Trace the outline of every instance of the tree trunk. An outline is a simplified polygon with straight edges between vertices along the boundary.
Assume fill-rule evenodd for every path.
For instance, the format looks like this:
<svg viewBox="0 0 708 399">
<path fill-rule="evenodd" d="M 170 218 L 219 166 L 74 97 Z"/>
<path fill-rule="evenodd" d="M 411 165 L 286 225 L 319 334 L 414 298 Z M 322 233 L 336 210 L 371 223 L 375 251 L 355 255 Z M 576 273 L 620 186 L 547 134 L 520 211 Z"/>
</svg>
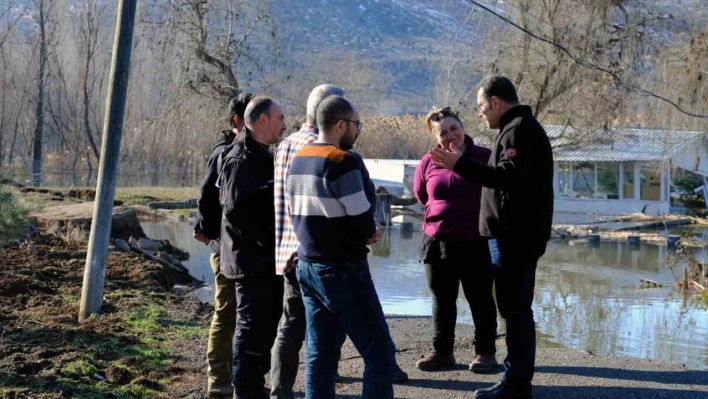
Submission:
<svg viewBox="0 0 708 399">
<path fill-rule="evenodd" d="M 44 5 L 44 0 L 39 0 L 39 16 L 40 38 L 40 47 L 38 81 L 38 89 L 36 113 L 36 125 L 34 137 L 33 166 L 33 181 L 35 186 L 40 186 L 42 178 L 41 174 L 43 134 L 44 122 L 44 109 L 45 73 L 47 57 L 46 28 L 46 23 Z"/>
</svg>

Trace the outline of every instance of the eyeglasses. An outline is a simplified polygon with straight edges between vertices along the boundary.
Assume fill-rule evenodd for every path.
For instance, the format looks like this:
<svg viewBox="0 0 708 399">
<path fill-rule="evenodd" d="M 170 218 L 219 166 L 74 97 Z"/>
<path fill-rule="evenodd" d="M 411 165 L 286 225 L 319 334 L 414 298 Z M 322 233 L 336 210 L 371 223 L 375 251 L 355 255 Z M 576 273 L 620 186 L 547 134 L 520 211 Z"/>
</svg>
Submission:
<svg viewBox="0 0 708 399">
<path fill-rule="evenodd" d="M 450 107 L 447 107 L 443 108 L 439 111 L 438 112 L 431 115 L 430 120 L 434 122 L 438 122 L 446 117 L 451 116 L 457 116 L 457 113 L 453 112 Z"/>
<path fill-rule="evenodd" d="M 362 129 L 363 125 L 363 122 L 353 120 L 343 119 L 342 119 L 343 121 L 350 122 L 356 124 L 356 129 L 357 133 L 360 133 Z"/>
</svg>

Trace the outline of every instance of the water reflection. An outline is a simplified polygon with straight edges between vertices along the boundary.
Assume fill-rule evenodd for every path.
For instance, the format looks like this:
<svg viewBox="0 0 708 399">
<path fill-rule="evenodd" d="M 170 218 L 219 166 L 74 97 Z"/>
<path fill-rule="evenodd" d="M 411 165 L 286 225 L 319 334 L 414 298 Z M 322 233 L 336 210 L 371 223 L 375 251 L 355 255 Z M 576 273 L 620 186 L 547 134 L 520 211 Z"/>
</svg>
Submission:
<svg viewBox="0 0 708 399">
<path fill-rule="evenodd" d="M 708 312 L 691 304 L 677 291 L 670 287 L 646 289 L 639 288 L 639 279 L 643 278 L 671 285 L 681 274 L 664 267 L 673 255 L 664 247 L 644 245 L 632 249 L 625 243 L 601 243 L 594 247 L 585 243 L 573 245 L 566 242 L 554 241 L 548 245 L 546 254 L 539 263 L 534 309 L 540 345 L 591 350 L 594 354 L 637 357 L 662 360 L 694 368 L 708 369 Z M 378 243 L 372 246 L 369 259 L 372 275 L 386 314 L 431 315 L 431 301 L 422 264 L 417 260 L 421 232 L 403 232 L 398 229 L 387 231 Z M 186 264 L 195 276 L 213 284 L 213 275 L 208 263 L 209 248 L 191 238 L 191 227 L 186 223 L 164 224 L 144 223 L 143 228 L 150 237 L 167 239 L 189 251 L 192 257 Z M 471 314 L 462 296 L 458 302 L 458 321 L 464 323 L 472 323 Z M 206 290 L 201 294 L 203 299 L 211 300 L 212 291 Z M 706 258 L 704 251 L 698 254 L 699 260 Z"/>
</svg>

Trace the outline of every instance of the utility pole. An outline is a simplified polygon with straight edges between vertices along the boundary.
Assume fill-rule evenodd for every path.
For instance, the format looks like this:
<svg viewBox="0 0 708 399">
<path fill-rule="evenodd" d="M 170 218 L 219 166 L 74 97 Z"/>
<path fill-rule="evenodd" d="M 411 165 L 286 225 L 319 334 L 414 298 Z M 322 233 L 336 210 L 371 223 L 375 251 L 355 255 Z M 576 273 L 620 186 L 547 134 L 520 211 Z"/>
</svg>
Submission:
<svg viewBox="0 0 708 399">
<path fill-rule="evenodd" d="M 112 214 L 122 132 L 129 77 L 130 62 L 137 0 L 118 0 L 116 30 L 107 99 L 96 196 L 83 282 L 79 318 L 80 322 L 94 314 L 100 313 L 102 304 L 106 267 L 106 263 L 112 218 Z"/>
</svg>

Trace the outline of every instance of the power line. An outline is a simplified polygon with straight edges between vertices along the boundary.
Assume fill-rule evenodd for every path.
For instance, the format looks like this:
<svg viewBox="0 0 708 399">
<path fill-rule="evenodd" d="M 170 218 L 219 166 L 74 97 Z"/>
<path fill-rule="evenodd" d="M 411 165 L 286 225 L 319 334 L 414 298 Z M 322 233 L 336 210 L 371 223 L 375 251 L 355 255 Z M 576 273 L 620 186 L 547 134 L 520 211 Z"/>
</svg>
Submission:
<svg viewBox="0 0 708 399">
<path fill-rule="evenodd" d="M 680 112 L 691 117 L 708 119 L 708 115 L 698 114 L 685 110 L 675 102 L 667 98 L 637 86 L 632 85 L 623 81 L 617 74 L 605 68 L 583 59 L 571 53 L 568 49 L 552 40 L 542 36 L 537 35 L 488 7 L 474 0 L 465 0 L 468 2 L 492 14 L 506 23 L 511 25 L 537 40 L 550 44 L 560 50 L 575 62 L 584 67 L 591 70 L 595 70 L 611 76 L 616 84 L 624 88 L 630 92 L 643 96 L 652 97 L 665 102 L 671 105 Z"/>
</svg>

